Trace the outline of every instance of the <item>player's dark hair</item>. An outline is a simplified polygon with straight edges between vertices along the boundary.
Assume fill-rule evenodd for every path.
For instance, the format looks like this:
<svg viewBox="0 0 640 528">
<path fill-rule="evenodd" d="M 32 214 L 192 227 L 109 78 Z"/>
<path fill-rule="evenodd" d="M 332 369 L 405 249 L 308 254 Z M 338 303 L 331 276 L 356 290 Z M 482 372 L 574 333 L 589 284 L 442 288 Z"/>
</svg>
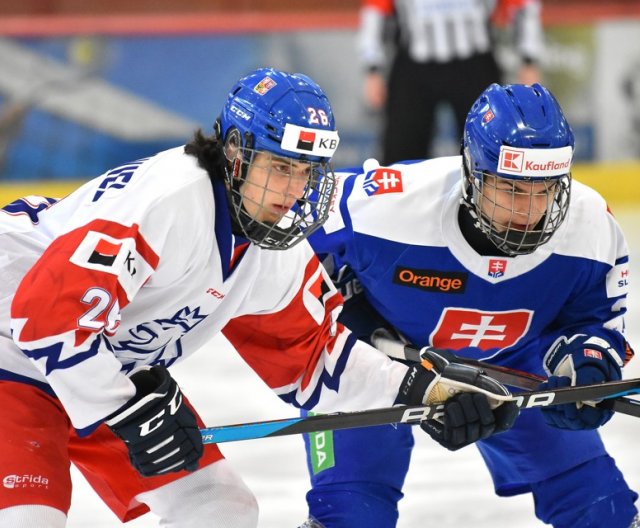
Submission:
<svg viewBox="0 0 640 528">
<path fill-rule="evenodd" d="M 224 179 L 225 175 L 225 169 L 227 161 L 224 155 L 221 141 L 216 133 L 206 137 L 200 128 L 195 132 L 191 141 L 185 145 L 184 150 L 186 154 L 194 156 L 197 160 L 200 167 L 207 171 L 211 179 Z"/>
</svg>

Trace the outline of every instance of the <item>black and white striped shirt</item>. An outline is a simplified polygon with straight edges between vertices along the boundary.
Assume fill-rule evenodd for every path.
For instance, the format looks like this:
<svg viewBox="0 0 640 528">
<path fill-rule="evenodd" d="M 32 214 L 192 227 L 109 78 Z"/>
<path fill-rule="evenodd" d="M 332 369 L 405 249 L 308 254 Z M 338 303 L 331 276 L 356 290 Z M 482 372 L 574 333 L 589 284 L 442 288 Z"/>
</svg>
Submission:
<svg viewBox="0 0 640 528">
<path fill-rule="evenodd" d="M 500 1 L 509 5 L 500 7 L 509 10 L 517 51 L 527 61 L 539 60 L 542 46 L 541 6 L 538 0 L 464 0 L 364 0 L 362 9 L 359 39 L 361 58 L 367 67 L 380 68 L 385 62 L 384 22 L 387 16 L 396 15 L 400 44 L 416 62 L 447 62 L 454 59 L 464 59 L 476 54 L 489 51 L 491 47 L 491 17 Z"/>
</svg>

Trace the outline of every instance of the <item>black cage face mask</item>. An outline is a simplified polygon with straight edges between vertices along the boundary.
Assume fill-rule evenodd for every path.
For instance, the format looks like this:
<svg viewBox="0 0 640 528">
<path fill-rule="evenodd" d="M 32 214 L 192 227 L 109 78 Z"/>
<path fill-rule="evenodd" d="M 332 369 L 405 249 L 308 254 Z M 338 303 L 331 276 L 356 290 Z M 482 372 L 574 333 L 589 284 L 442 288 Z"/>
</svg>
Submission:
<svg viewBox="0 0 640 528">
<path fill-rule="evenodd" d="M 229 164 L 228 175 L 232 220 L 238 233 L 257 245 L 266 249 L 287 249 L 302 241 L 326 221 L 335 184 L 335 176 L 329 164 L 279 156 L 266 152 L 240 146 L 240 135 L 232 133 L 226 141 L 224 151 Z"/>
<path fill-rule="evenodd" d="M 543 244 L 547 243 L 558 229 L 567 215 L 570 197 L 571 175 L 567 174 L 557 177 L 511 179 L 480 171 L 465 172 L 464 191 L 464 202 L 477 220 L 479 227 L 498 249 L 511 256 L 530 254 Z"/>
</svg>

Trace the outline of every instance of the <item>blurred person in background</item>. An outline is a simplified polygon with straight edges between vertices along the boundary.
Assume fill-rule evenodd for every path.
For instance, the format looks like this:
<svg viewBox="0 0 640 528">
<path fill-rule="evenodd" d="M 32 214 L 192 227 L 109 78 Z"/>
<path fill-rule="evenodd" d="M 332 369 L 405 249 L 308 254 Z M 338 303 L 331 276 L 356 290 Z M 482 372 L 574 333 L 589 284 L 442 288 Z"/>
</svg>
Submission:
<svg viewBox="0 0 640 528">
<path fill-rule="evenodd" d="M 378 328 L 401 343 L 452 351 L 457 355 L 548 377 L 541 390 L 617 380 L 633 353 L 624 335 L 629 266 L 626 238 L 601 195 L 570 177 L 575 137 L 554 96 L 541 85 L 490 85 L 470 108 L 464 129 L 462 155 L 381 166 L 369 159 L 362 168 L 337 171 L 337 201 L 326 223 L 308 238 L 317 253 L 333 264 L 333 275 L 346 300 L 339 320 L 359 337 L 385 350 L 372 336 Z M 444 423 L 425 421 L 421 427 L 437 442 L 453 452 L 475 441 L 492 478 L 496 494 L 503 496 L 531 493 L 537 518 L 555 528 L 638 528 L 636 492 L 630 489 L 595 429 L 609 421 L 612 411 L 583 404 L 569 404 L 524 410 L 508 432 L 484 438 L 494 425 L 469 393 L 446 400 Z M 323 436 L 305 435 L 312 489 L 306 494 L 312 520 L 306 526 L 333 528 L 391 528 L 397 525 L 399 503 L 414 444 L 411 426 L 400 424 L 363 429 L 327 432 Z M 434 492 L 423 495 L 425 524 L 429 524 L 430 507 L 439 494 L 449 494 L 448 502 L 464 509 L 467 499 L 448 475 L 438 475 L 429 466 L 414 468 L 430 476 Z"/>
<path fill-rule="evenodd" d="M 197 351 L 221 330 L 244 359 L 282 400 L 297 407 L 353 410 L 390 406 L 395 403 L 420 404 L 458 375 L 438 354 L 431 355 L 434 367 L 401 365 L 354 337 L 336 321 L 342 300 L 305 238 L 326 220 L 335 185 L 330 161 L 340 141 L 328 98 L 309 76 L 261 68 L 238 81 L 231 90 L 210 136 L 198 131 L 190 143 L 124 165 L 86 183 L 61 201 L 29 195 L 0 209 L 0 434 L 0 527 L 64 528 L 72 494 L 69 466 L 74 463 L 101 498 L 123 523 L 151 510 L 164 528 L 191 528 L 207 526 L 254 528 L 259 520 L 256 499 L 214 444 L 203 445 L 200 419 L 168 371 L 170 366 Z M 464 390 L 487 389 L 504 396 L 508 391 L 476 370 L 476 377 L 456 384 Z M 503 428 L 509 428 L 518 412 L 513 401 L 493 411 L 505 416 Z M 239 384 L 229 400 L 254 397 Z"/>
<path fill-rule="evenodd" d="M 542 51 L 543 41 L 539 0 L 363 0 L 360 16 L 359 53 L 365 70 L 364 93 L 365 103 L 373 110 L 383 110 L 381 162 L 386 165 L 397 161 L 430 157 L 436 132 L 436 110 L 443 103 L 450 105 L 455 119 L 456 129 L 455 137 L 459 137 L 468 109 L 479 93 L 492 82 L 504 82 L 495 55 L 494 28 L 509 26 L 509 33 L 521 62 L 515 81 L 526 85 L 540 81 L 538 65 Z"/>
</svg>

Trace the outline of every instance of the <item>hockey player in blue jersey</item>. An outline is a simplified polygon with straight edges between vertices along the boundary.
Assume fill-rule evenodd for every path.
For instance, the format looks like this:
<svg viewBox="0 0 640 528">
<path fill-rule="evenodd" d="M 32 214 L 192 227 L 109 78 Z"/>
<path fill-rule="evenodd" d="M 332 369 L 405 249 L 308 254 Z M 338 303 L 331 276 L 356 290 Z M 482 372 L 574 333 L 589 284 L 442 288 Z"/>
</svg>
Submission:
<svg viewBox="0 0 640 528">
<path fill-rule="evenodd" d="M 338 172 L 337 196 L 327 223 L 309 239 L 317 253 L 332 261 L 347 301 L 340 320 L 365 340 L 377 327 L 385 327 L 416 346 L 453 350 L 458 355 L 548 376 L 548 386 L 557 387 L 621 379 L 621 368 L 633 354 L 623 335 L 627 291 L 628 253 L 624 237 L 601 195 L 570 178 L 574 136 L 556 100 L 544 86 L 493 85 L 484 91 L 471 108 L 464 127 L 462 156 L 398 163 L 386 168 L 369 159 L 362 168 Z M 431 421 L 421 425 L 439 444 L 453 451 L 476 441 L 499 496 L 532 493 L 537 518 L 556 528 L 626 528 L 640 525 L 634 503 L 638 495 L 630 489 L 595 430 L 609 419 L 612 412 L 576 404 L 523 411 L 511 430 L 488 438 L 496 423 L 480 397 L 466 394 L 447 400 L 444 424 Z M 305 438 L 312 487 L 307 496 L 311 517 L 326 528 L 393 527 L 397 524 L 398 506 L 413 444 L 412 427 L 399 425 L 325 433 L 333 439 L 324 438 L 324 464 L 317 458 L 314 443 Z"/>
</svg>

